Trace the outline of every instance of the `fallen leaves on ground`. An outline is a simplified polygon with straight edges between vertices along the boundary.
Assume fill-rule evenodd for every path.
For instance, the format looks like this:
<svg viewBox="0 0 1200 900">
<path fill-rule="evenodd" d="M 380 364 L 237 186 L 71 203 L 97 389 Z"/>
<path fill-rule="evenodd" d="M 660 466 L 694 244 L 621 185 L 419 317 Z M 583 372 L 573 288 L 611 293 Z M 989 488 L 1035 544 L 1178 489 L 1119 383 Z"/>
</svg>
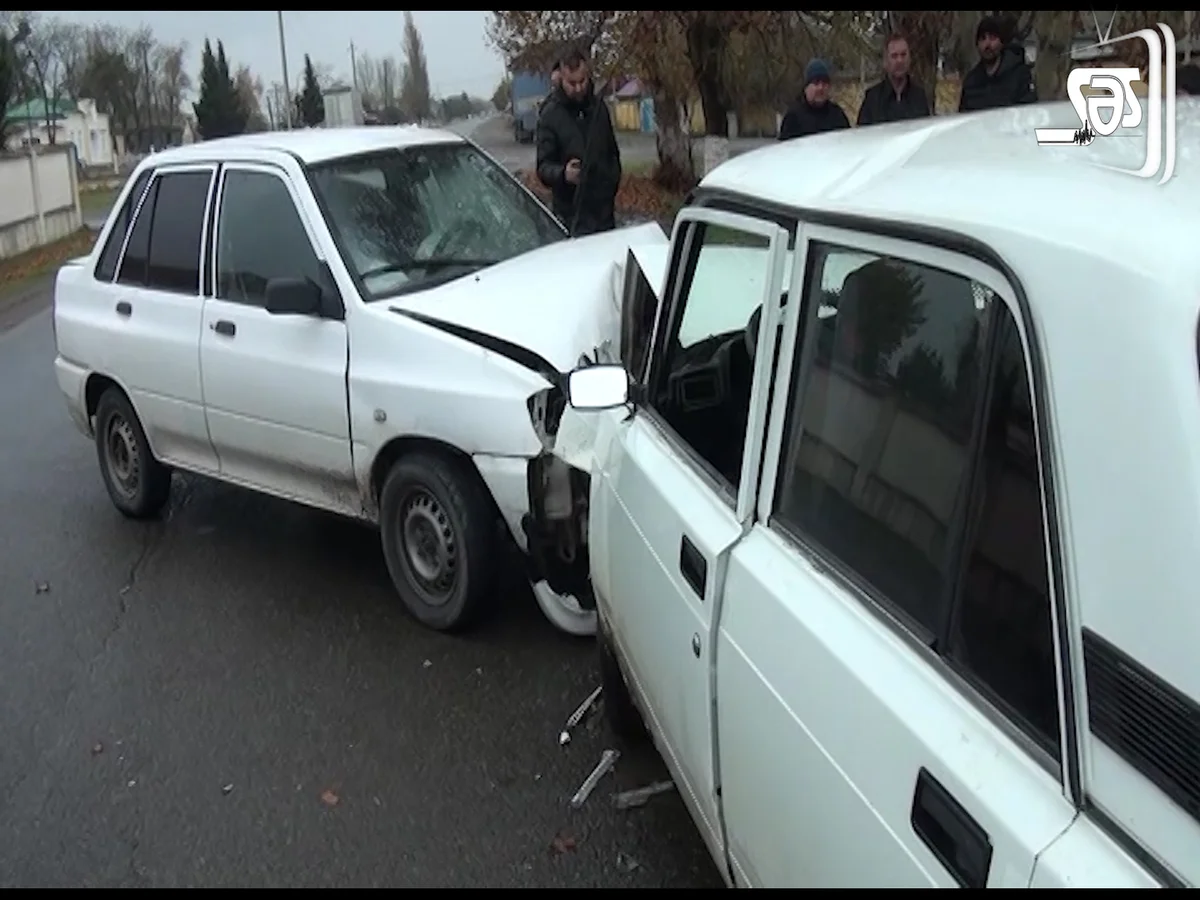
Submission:
<svg viewBox="0 0 1200 900">
<path fill-rule="evenodd" d="M 340 797 L 331 789 L 326 789 L 320 796 L 321 801 L 328 806 L 333 807 L 338 805 L 340 801 Z"/>
<path fill-rule="evenodd" d="M 550 844 L 550 848 L 553 853 L 561 855 L 565 853 L 574 851 L 578 845 L 575 838 L 561 832 L 554 836 Z"/>
<path fill-rule="evenodd" d="M 660 220 L 673 218 L 684 200 L 682 195 L 659 186 L 650 176 L 638 174 L 624 174 L 615 199 L 615 212 L 620 216 Z M 518 173 L 524 185 L 546 203 L 550 203 L 550 191 L 543 185 L 534 172 L 523 172 Z"/>
<path fill-rule="evenodd" d="M 53 270 L 69 259 L 89 253 L 95 241 L 96 233 L 86 229 L 81 229 L 67 237 L 4 260 L 0 260 L 0 285 L 11 284 Z"/>
</svg>

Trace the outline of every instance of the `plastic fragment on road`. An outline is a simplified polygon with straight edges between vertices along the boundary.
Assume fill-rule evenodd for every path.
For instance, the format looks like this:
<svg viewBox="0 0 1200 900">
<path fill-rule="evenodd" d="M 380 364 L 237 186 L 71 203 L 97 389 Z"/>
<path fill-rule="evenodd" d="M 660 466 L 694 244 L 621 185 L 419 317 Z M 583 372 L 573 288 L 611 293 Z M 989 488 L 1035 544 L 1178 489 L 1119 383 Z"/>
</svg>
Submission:
<svg viewBox="0 0 1200 900">
<path fill-rule="evenodd" d="M 560 732 L 559 739 L 560 746 L 564 746 L 571 741 L 572 732 L 594 709 L 602 693 L 602 687 L 596 687 L 588 696 L 571 714 L 565 722 L 564 729 Z"/>
<path fill-rule="evenodd" d="M 582 807 L 601 779 L 613 769 L 620 755 L 619 751 L 612 749 L 606 749 L 603 753 L 599 762 L 581 785 L 570 801 L 572 808 L 578 809 Z"/>
<path fill-rule="evenodd" d="M 652 783 L 643 787 L 624 791 L 613 795 L 613 804 L 618 809 L 629 809 L 643 806 L 653 797 L 666 793 L 675 789 L 675 783 L 669 779 Z"/>
</svg>

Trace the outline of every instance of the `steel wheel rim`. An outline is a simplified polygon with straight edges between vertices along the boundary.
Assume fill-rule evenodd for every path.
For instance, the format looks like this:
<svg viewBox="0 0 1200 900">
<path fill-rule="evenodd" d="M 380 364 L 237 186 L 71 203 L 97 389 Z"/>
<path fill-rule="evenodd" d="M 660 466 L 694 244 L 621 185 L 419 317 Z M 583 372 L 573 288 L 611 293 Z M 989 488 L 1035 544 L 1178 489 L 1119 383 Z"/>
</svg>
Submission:
<svg viewBox="0 0 1200 900">
<path fill-rule="evenodd" d="M 398 534 L 400 554 L 412 582 L 429 606 L 442 606 L 450 600 L 458 580 L 460 556 L 457 539 L 450 517 L 437 498 L 425 489 L 417 488 L 409 492 L 401 506 L 398 525 Z"/>
<path fill-rule="evenodd" d="M 109 418 L 104 441 L 106 462 L 113 484 L 122 495 L 128 498 L 136 494 L 140 481 L 142 463 L 138 446 L 132 426 L 122 415 L 114 414 Z"/>
</svg>

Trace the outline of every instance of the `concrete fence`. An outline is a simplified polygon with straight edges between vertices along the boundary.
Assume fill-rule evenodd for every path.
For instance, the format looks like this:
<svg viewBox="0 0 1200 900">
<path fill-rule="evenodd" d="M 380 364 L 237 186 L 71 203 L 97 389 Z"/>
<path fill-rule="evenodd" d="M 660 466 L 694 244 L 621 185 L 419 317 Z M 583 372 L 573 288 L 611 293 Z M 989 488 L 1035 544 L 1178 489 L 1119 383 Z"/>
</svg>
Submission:
<svg viewBox="0 0 1200 900">
<path fill-rule="evenodd" d="M 72 145 L 36 147 L 31 155 L 28 151 L 0 153 L 0 259 L 5 259 L 68 236 L 82 227 L 75 151 Z"/>
</svg>

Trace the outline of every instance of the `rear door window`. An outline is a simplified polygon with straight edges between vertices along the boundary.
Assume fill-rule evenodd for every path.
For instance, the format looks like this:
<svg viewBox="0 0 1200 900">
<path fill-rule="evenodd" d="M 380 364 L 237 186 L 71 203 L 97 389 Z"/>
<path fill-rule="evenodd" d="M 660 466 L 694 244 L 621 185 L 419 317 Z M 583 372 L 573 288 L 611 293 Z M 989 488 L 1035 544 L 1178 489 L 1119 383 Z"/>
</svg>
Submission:
<svg viewBox="0 0 1200 900">
<path fill-rule="evenodd" d="M 113 225 L 94 271 L 94 276 L 97 280 L 109 282 L 113 280 L 122 248 L 129 230 L 129 226 L 151 174 L 149 170 L 145 170 L 137 176 L 133 186 L 124 203 L 116 214 Z"/>
</svg>

